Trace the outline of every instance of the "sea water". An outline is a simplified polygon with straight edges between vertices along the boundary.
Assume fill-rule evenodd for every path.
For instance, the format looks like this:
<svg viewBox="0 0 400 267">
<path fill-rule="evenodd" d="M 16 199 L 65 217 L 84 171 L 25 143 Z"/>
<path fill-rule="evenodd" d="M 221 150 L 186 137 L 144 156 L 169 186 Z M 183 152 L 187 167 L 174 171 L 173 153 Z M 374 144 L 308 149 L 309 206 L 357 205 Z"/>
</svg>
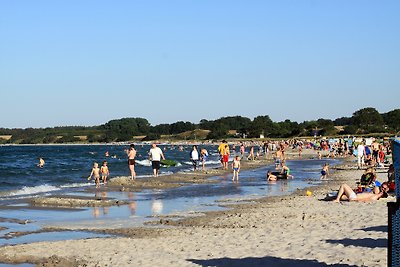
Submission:
<svg viewBox="0 0 400 267">
<path fill-rule="evenodd" d="M 204 184 L 191 184 L 176 188 L 147 190 L 140 192 L 114 192 L 81 190 L 94 185 L 86 183 L 86 178 L 90 173 L 93 162 L 108 161 L 111 177 L 130 175 L 124 150 L 128 146 L 94 145 L 69 146 L 0 146 L 0 166 L 1 170 L 0 183 L 0 218 L 9 218 L 29 222 L 23 225 L 13 222 L 0 223 L 0 227 L 8 228 L 0 232 L 0 245 L 13 244 L 49 240 L 60 240 L 103 236 L 85 232 L 79 232 L 78 229 L 97 229 L 142 226 L 145 221 L 159 220 L 160 216 L 171 216 L 175 218 L 198 215 L 205 211 L 222 209 L 225 204 L 249 201 L 254 198 L 287 194 L 299 189 L 320 183 L 320 171 L 323 164 L 328 161 L 331 165 L 339 162 L 335 160 L 292 160 L 287 162 L 295 178 L 273 182 L 266 182 L 266 172 L 274 166 L 269 165 L 253 170 L 242 170 L 239 183 L 232 182 L 230 173 L 210 178 L 216 183 Z M 50 194 L 106 198 L 112 198 L 127 201 L 127 205 L 107 207 L 88 207 L 72 209 L 46 209 L 31 207 L 22 200 L 40 195 L 52 195 Z M 192 169 L 189 157 L 191 146 L 185 146 L 182 151 L 176 146 L 166 145 L 161 147 L 166 157 L 179 163 L 177 167 L 162 168 L 161 173 L 166 174 L 182 171 L 188 171 Z M 149 176 L 153 170 L 147 165 L 149 145 L 137 145 L 139 164 L 135 167 L 139 177 Z M 4 239 L 14 231 L 29 232 L 52 226 L 77 230 L 72 232 L 35 234 L 9 239 Z M 217 146 L 206 146 L 210 155 L 207 167 L 211 168 L 219 166 Z M 36 166 L 39 157 L 43 157 L 46 163 L 43 169 Z M 110 156 L 105 156 L 106 150 Z"/>
<path fill-rule="evenodd" d="M 107 160 L 111 177 L 130 175 L 125 150 L 129 146 L 119 145 L 21 145 L 17 146 L 0 146 L 0 197 L 4 195 L 14 195 L 14 196 L 56 191 L 65 188 L 70 188 L 88 186 L 87 180 L 94 162 L 98 162 L 101 167 L 103 161 Z M 164 154 L 167 159 L 172 159 L 178 163 L 176 167 L 161 168 L 161 174 L 167 174 L 191 169 L 191 163 L 189 159 L 189 154 L 191 150 L 191 146 L 182 146 L 182 152 L 177 146 L 167 145 L 161 145 L 160 148 L 164 150 Z M 150 176 L 152 173 L 151 165 L 148 154 L 150 147 L 149 145 L 136 145 L 137 152 L 136 165 L 135 169 L 138 177 Z M 216 152 L 217 146 L 206 146 L 210 151 L 210 157 L 207 166 L 218 165 L 218 155 Z M 45 162 L 44 168 L 38 168 L 39 157 L 44 158 Z M 107 151 L 109 156 L 105 156 Z"/>
</svg>

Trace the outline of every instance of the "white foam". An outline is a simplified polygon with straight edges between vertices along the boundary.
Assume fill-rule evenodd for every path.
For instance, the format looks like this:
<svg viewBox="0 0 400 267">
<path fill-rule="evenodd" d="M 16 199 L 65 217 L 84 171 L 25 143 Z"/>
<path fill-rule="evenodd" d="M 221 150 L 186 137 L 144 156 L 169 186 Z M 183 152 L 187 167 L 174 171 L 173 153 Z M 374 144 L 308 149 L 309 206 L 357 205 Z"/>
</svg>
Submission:
<svg viewBox="0 0 400 267">
<path fill-rule="evenodd" d="M 14 191 L 12 191 L 3 195 L 3 196 L 7 197 L 11 197 L 29 195 L 33 195 L 52 192 L 61 190 L 67 188 L 74 188 L 87 186 L 91 186 L 93 184 L 89 183 L 72 183 L 74 184 L 69 184 L 58 186 L 54 186 L 46 184 L 32 187 L 29 187 L 25 186 L 18 190 Z"/>
<path fill-rule="evenodd" d="M 75 188 L 80 187 L 93 185 L 92 184 L 91 182 L 87 182 L 85 183 L 77 183 L 62 185 L 59 187 L 64 188 Z"/>
<path fill-rule="evenodd" d="M 43 185 L 33 187 L 29 187 L 25 186 L 21 189 L 16 191 L 11 192 L 6 196 L 14 196 L 27 195 L 31 195 L 36 194 L 49 192 L 61 190 L 62 189 L 58 187 L 45 184 Z"/>
<path fill-rule="evenodd" d="M 136 160 L 136 163 L 142 166 L 152 166 L 152 164 L 150 160 L 146 159 L 147 160 Z"/>
<path fill-rule="evenodd" d="M 211 165 L 211 164 L 213 165 L 217 164 L 221 164 L 221 161 L 217 160 L 213 161 L 214 160 L 208 160 L 204 163 L 207 165 Z"/>
</svg>

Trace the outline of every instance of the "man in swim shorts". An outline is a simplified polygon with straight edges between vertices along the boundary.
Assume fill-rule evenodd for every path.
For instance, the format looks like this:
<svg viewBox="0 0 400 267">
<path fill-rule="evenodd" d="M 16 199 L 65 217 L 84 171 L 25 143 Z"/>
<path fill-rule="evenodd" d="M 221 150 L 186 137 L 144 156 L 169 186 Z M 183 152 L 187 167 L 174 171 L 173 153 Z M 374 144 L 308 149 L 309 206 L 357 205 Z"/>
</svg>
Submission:
<svg viewBox="0 0 400 267">
<path fill-rule="evenodd" d="M 161 157 L 164 161 L 165 159 L 165 158 L 162 151 L 159 147 L 158 148 L 154 142 L 152 145 L 152 147 L 149 152 L 149 155 L 152 162 L 153 174 L 154 177 L 158 177 L 159 173 Z"/>
</svg>

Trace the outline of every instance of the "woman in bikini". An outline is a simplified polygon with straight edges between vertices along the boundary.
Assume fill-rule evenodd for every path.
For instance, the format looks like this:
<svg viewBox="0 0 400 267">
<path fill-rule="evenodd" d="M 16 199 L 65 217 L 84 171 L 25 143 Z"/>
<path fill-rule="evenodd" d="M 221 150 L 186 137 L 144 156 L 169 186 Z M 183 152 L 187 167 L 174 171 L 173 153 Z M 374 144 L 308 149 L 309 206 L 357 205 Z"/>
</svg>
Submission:
<svg viewBox="0 0 400 267">
<path fill-rule="evenodd" d="M 131 144 L 129 150 L 125 150 L 126 154 L 127 152 L 128 160 L 128 164 L 131 174 L 131 180 L 132 180 L 136 179 L 135 164 L 135 160 L 136 154 L 135 145 L 133 144 Z"/>
<path fill-rule="evenodd" d="M 357 194 L 352 190 L 350 186 L 346 184 L 342 184 L 339 189 L 338 194 L 334 202 L 340 202 L 340 200 L 356 201 L 361 202 L 367 202 L 377 200 L 383 197 L 387 197 L 387 193 L 389 189 L 387 182 L 385 182 L 379 187 L 375 187 L 373 191 L 374 192 L 366 192 L 358 194 Z"/>
</svg>

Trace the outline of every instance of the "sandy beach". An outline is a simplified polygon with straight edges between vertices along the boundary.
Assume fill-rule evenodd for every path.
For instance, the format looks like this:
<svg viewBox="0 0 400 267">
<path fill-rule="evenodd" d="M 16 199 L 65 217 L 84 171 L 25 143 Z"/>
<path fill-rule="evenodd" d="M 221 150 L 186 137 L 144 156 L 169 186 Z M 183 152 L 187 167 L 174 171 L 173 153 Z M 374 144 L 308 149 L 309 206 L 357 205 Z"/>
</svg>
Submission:
<svg viewBox="0 0 400 267">
<path fill-rule="evenodd" d="M 0 248 L 0 261 L 8 263 L 34 263 L 40 266 L 385 266 L 387 262 L 387 201 L 395 201 L 394 196 L 371 203 L 335 203 L 323 200 L 328 192 L 336 190 L 341 183 L 355 184 L 355 180 L 363 174 L 361 170 L 341 168 L 330 175 L 330 180 L 321 186 L 310 188 L 313 196 L 306 196 L 306 190 L 300 190 L 289 196 L 264 198 L 245 203 L 230 204 L 230 209 L 225 211 L 207 212 L 204 216 L 189 218 L 177 221 L 167 217 L 160 220 L 155 226 L 148 228 L 116 229 L 103 230 L 106 233 L 117 234 L 121 237 L 34 243 L 30 244 L 10 246 Z M 378 179 L 384 181 L 387 174 L 383 170 L 378 173 Z"/>
</svg>

